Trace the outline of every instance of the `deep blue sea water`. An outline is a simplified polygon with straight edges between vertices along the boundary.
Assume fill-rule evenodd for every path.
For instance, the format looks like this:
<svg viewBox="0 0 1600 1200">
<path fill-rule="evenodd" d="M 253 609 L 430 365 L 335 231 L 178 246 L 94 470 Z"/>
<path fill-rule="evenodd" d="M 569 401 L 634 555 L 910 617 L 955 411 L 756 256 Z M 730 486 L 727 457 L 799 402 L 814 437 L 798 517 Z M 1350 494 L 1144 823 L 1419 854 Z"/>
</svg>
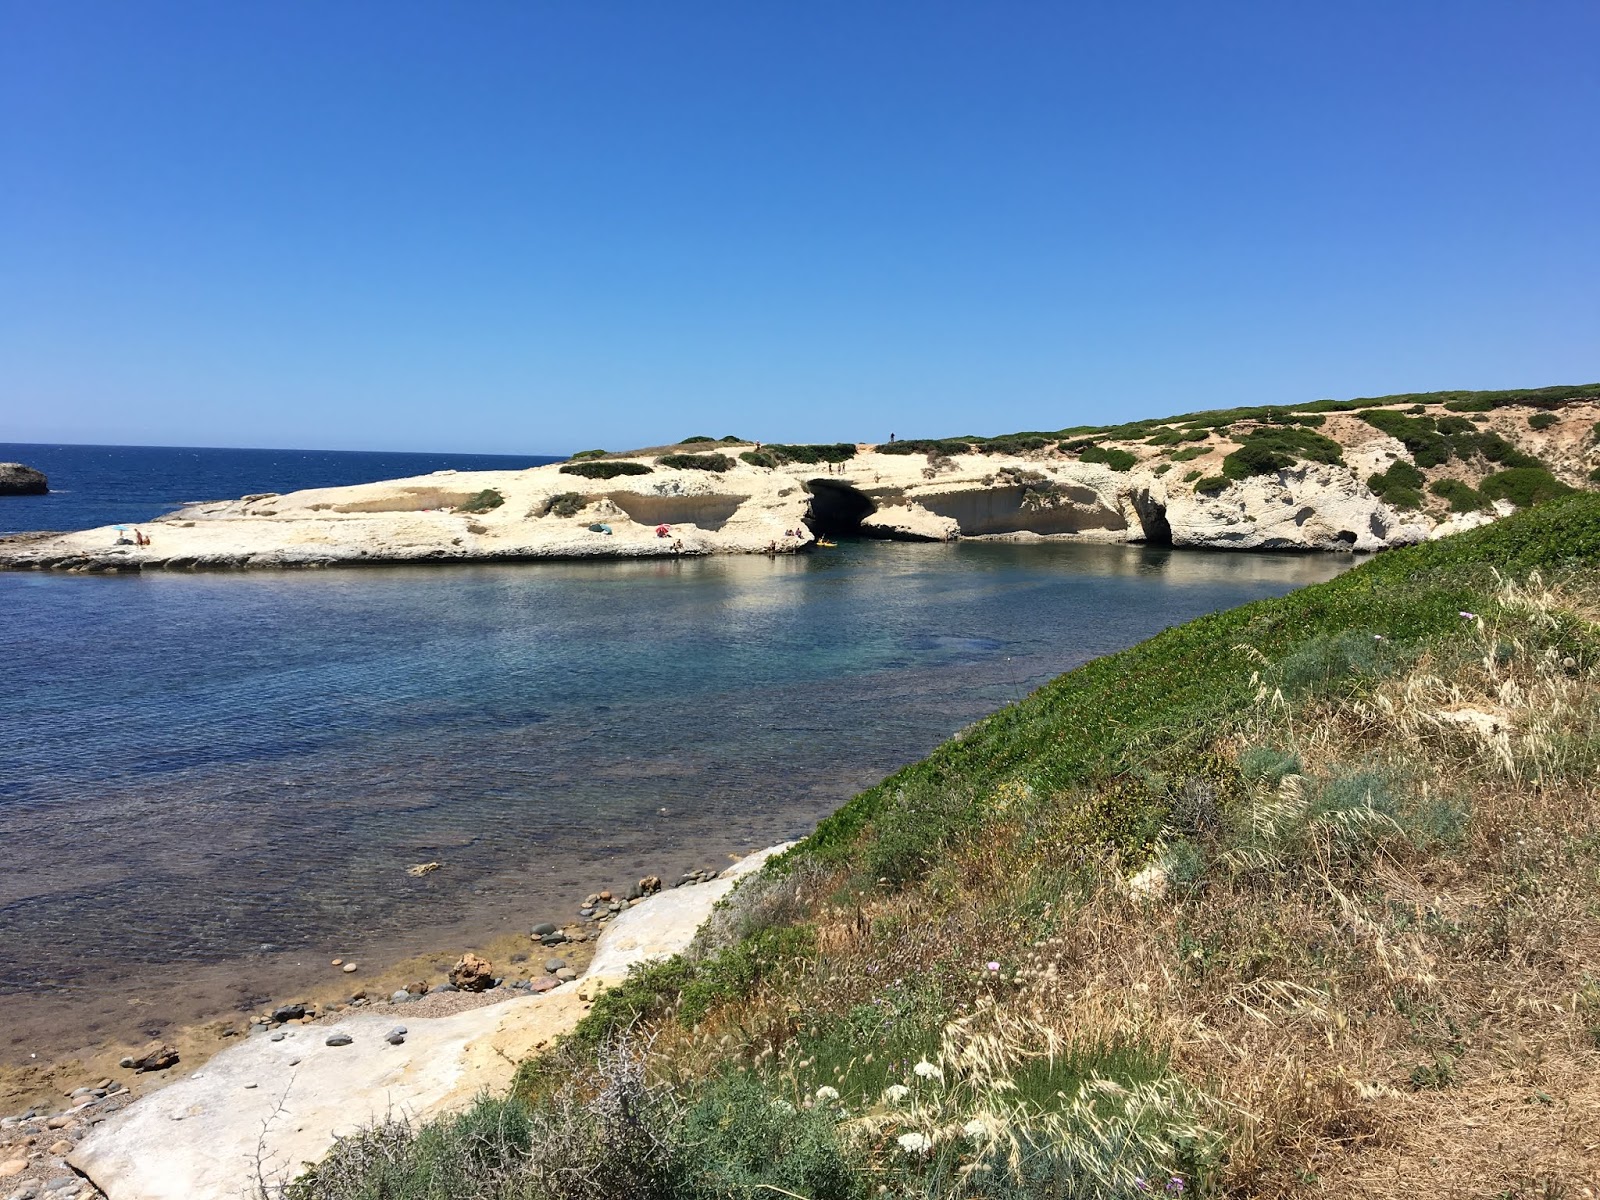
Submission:
<svg viewBox="0 0 1600 1200">
<path fill-rule="evenodd" d="M 1052 544 L 856 542 L 801 557 L 360 568 L 327 571 L 107 576 L 0 573 L 0 656 L 16 681 L 0 714 L 0 985 L 6 1016 L 0 1061 L 81 1044 L 92 1037 L 130 1037 L 293 991 L 338 955 L 378 962 L 567 914 L 585 892 L 650 873 L 668 876 L 802 833 L 853 793 L 1061 671 L 1194 616 L 1332 577 L 1349 558 Z M 204 496 L 279 489 L 291 483 L 220 476 Z M 443 868 L 416 880 L 404 868 L 435 859 Z"/>
<path fill-rule="evenodd" d="M 96 446 L 0 443 L 0 462 L 19 461 L 46 473 L 52 491 L 45 496 L 0 496 L 0 534 L 40 530 L 69 531 L 125 522 L 146 522 L 185 503 L 236 498 L 243 495 L 345 485 L 425 474 L 441 469 L 474 470 L 518 469 L 558 460 L 551 457 L 295 450 Z"/>
</svg>

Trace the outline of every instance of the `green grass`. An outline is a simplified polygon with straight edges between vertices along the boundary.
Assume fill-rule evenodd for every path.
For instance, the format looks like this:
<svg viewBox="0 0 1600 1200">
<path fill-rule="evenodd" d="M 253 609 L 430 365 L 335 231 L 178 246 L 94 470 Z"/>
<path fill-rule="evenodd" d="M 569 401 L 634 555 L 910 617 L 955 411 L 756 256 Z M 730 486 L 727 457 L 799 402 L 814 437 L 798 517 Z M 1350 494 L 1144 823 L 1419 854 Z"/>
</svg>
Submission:
<svg viewBox="0 0 1600 1200">
<path fill-rule="evenodd" d="M 1257 653 L 1277 662 L 1330 637 L 1382 638 L 1393 655 L 1458 628 L 1460 611 L 1481 607 L 1494 584 L 1493 569 L 1515 574 L 1600 559 L 1600 497 L 1584 493 L 1559 498 L 1499 523 L 1438 541 L 1386 552 L 1330 582 L 1201 618 L 1069 672 L 849 801 L 788 856 L 860 865 L 864 878 L 883 866 L 885 838 L 891 845 L 899 884 L 921 875 L 949 842 L 981 821 L 981 798 L 1006 780 L 1024 780 L 1040 795 L 1062 794 L 1091 781 L 1127 778 L 1158 767 L 1250 700 Z M 1166 801 L 1158 791 L 1133 796 L 1131 825 L 1159 823 Z"/>
</svg>

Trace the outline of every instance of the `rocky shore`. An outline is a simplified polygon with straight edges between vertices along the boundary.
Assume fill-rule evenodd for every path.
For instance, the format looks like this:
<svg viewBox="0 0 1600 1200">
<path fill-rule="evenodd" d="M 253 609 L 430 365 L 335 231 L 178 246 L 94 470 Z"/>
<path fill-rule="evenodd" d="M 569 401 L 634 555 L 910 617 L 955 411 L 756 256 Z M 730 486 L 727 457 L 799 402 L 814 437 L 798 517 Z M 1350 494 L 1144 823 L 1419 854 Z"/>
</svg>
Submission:
<svg viewBox="0 0 1600 1200">
<path fill-rule="evenodd" d="M 383 1079 L 391 1083 L 397 1059 L 417 1066 L 406 1083 L 430 1112 L 470 1098 L 457 1068 L 485 1087 L 497 1080 L 503 1053 L 518 1061 L 573 1025 L 605 986 L 619 982 L 634 963 L 681 951 L 720 896 L 781 846 L 746 858 L 725 871 L 698 868 L 667 882 L 652 875 L 617 893 L 603 888 L 583 898 L 571 920 L 535 923 L 501 964 L 468 950 L 439 978 L 420 978 L 390 992 L 361 984 L 363 965 L 334 958 L 328 966 L 353 981 L 343 999 L 321 1002 L 300 998 L 278 1001 L 229 1028 L 221 1051 L 193 1060 L 183 1038 L 155 1041 L 120 1057 L 121 1077 L 101 1076 L 65 1090 L 54 1104 L 44 1097 L 0 1121 L 0 1200 L 90 1200 L 99 1197 L 239 1195 L 254 1179 L 245 1173 L 221 1191 L 232 1153 L 245 1154 L 244 1136 L 258 1137 L 232 1116 L 243 1094 L 296 1079 L 310 1054 L 349 1048 L 354 1056 L 382 1054 Z M 340 1115 L 383 1108 L 379 1094 L 331 1061 L 331 1080 L 318 1084 L 314 1105 L 329 1123 L 324 1148 Z M 161 1121 L 195 1119 L 192 1135 L 164 1129 L 156 1142 L 140 1106 L 162 1108 Z M 202 1166 L 176 1166 L 154 1148 L 176 1138 Z M 540 998 L 554 1000 L 535 1020 L 498 1011 L 510 1004 Z M 204 1098 L 172 1113 L 158 1097 L 181 1085 Z M 298 1086 L 297 1100 L 294 1144 L 305 1134 L 307 1086 Z M 473 1045 L 486 1036 L 495 1044 L 495 1055 L 473 1057 Z M 125 1120 L 139 1132 L 122 1135 Z M 219 1088 L 206 1080 L 231 1080 Z"/>
<path fill-rule="evenodd" d="M 1368 552 L 1425 540 L 1491 521 L 1527 501 L 1521 494 L 1593 486 L 1600 398 L 1574 394 L 1553 407 L 1509 402 L 1484 410 L 1457 399 L 1431 403 L 1364 402 L 1360 411 L 1261 409 L 1142 422 L 1077 438 L 1057 434 L 907 443 L 769 446 L 727 439 L 615 454 L 588 452 L 563 463 L 507 472 L 440 472 L 412 478 L 194 504 L 138 528 L 118 526 L 58 535 L 0 537 L 0 568 L 105 573 L 176 570 L 795 553 L 835 535 L 933 541 L 988 538 L 1140 543 L 1194 548 Z"/>
</svg>

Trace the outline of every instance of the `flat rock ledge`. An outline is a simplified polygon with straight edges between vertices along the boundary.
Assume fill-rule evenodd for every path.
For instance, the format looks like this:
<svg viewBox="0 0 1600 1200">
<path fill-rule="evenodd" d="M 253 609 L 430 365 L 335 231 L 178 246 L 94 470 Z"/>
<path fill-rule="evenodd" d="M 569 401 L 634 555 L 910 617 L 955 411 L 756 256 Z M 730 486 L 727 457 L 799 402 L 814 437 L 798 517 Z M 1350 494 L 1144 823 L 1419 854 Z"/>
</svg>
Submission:
<svg viewBox="0 0 1600 1200">
<path fill-rule="evenodd" d="M 562 464 L 499 472 L 441 472 L 406 479 L 194 504 L 142 525 L 0 539 L 0 568 L 94 573 L 473 562 L 690 557 L 717 554 L 787 554 L 810 550 L 820 538 L 841 535 L 919 541 L 977 538 L 1147 544 L 1198 548 L 1369 552 L 1422 540 L 1439 532 L 1427 517 L 1400 514 L 1383 502 L 1348 468 L 1306 463 L 1203 494 L 1164 475 L 1167 463 L 1124 470 L 1062 457 L 963 454 L 940 458 L 886 453 L 865 445 L 847 462 L 836 466 L 790 464 L 772 469 L 739 461 L 721 473 L 632 462 L 642 473 L 597 480 L 562 472 Z"/>
<path fill-rule="evenodd" d="M 138 1100 L 94 1129 L 66 1160 L 112 1200 L 238 1200 L 258 1196 L 260 1183 L 287 1181 L 324 1156 L 336 1138 L 393 1114 L 419 1121 L 468 1105 L 480 1092 L 504 1090 L 521 1061 L 577 1024 L 598 992 L 625 979 L 632 966 L 680 953 L 733 885 L 789 846 L 784 844 L 748 856 L 708 883 L 661 892 L 620 913 L 605 932 L 585 976 L 549 991 L 438 1018 L 409 1018 L 400 1044 L 386 1040 L 394 1027 L 394 1014 L 353 1016 L 331 1025 L 300 1026 L 279 1042 L 258 1036 L 216 1055 L 199 1072 Z"/>
</svg>

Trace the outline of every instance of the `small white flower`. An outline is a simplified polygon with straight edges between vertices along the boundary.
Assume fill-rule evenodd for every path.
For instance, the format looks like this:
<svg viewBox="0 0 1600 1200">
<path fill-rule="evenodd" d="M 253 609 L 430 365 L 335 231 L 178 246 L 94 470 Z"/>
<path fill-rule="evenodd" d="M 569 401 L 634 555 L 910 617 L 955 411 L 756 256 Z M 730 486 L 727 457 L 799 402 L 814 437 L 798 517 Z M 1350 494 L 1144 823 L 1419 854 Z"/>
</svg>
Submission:
<svg viewBox="0 0 1600 1200">
<path fill-rule="evenodd" d="M 928 1153 L 932 1148 L 932 1140 L 924 1134 L 917 1132 L 911 1132 L 899 1136 L 896 1141 L 906 1153 L 919 1155 Z"/>
<path fill-rule="evenodd" d="M 795 1111 L 794 1106 L 787 1101 L 782 1099 L 774 1099 L 771 1104 L 771 1108 L 775 1111 L 787 1114 L 793 1114 Z"/>
<path fill-rule="evenodd" d="M 883 1094 L 883 1098 L 890 1103 L 896 1104 L 905 1099 L 910 1093 L 910 1089 L 903 1084 L 893 1084 L 886 1088 Z"/>
<path fill-rule="evenodd" d="M 973 1118 L 963 1126 L 963 1132 L 966 1137 L 975 1139 L 983 1137 L 987 1132 L 987 1125 L 980 1119 Z"/>
<path fill-rule="evenodd" d="M 840 1098 L 840 1093 L 833 1087 L 824 1085 L 816 1090 L 815 1095 L 816 1099 L 823 1102 L 836 1101 Z"/>
<path fill-rule="evenodd" d="M 913 1073 L 923 1079 L 942 1078 L 940 1069 L 925 1059 L 918 1062 L 913 1068 Z"/>
</svg>

